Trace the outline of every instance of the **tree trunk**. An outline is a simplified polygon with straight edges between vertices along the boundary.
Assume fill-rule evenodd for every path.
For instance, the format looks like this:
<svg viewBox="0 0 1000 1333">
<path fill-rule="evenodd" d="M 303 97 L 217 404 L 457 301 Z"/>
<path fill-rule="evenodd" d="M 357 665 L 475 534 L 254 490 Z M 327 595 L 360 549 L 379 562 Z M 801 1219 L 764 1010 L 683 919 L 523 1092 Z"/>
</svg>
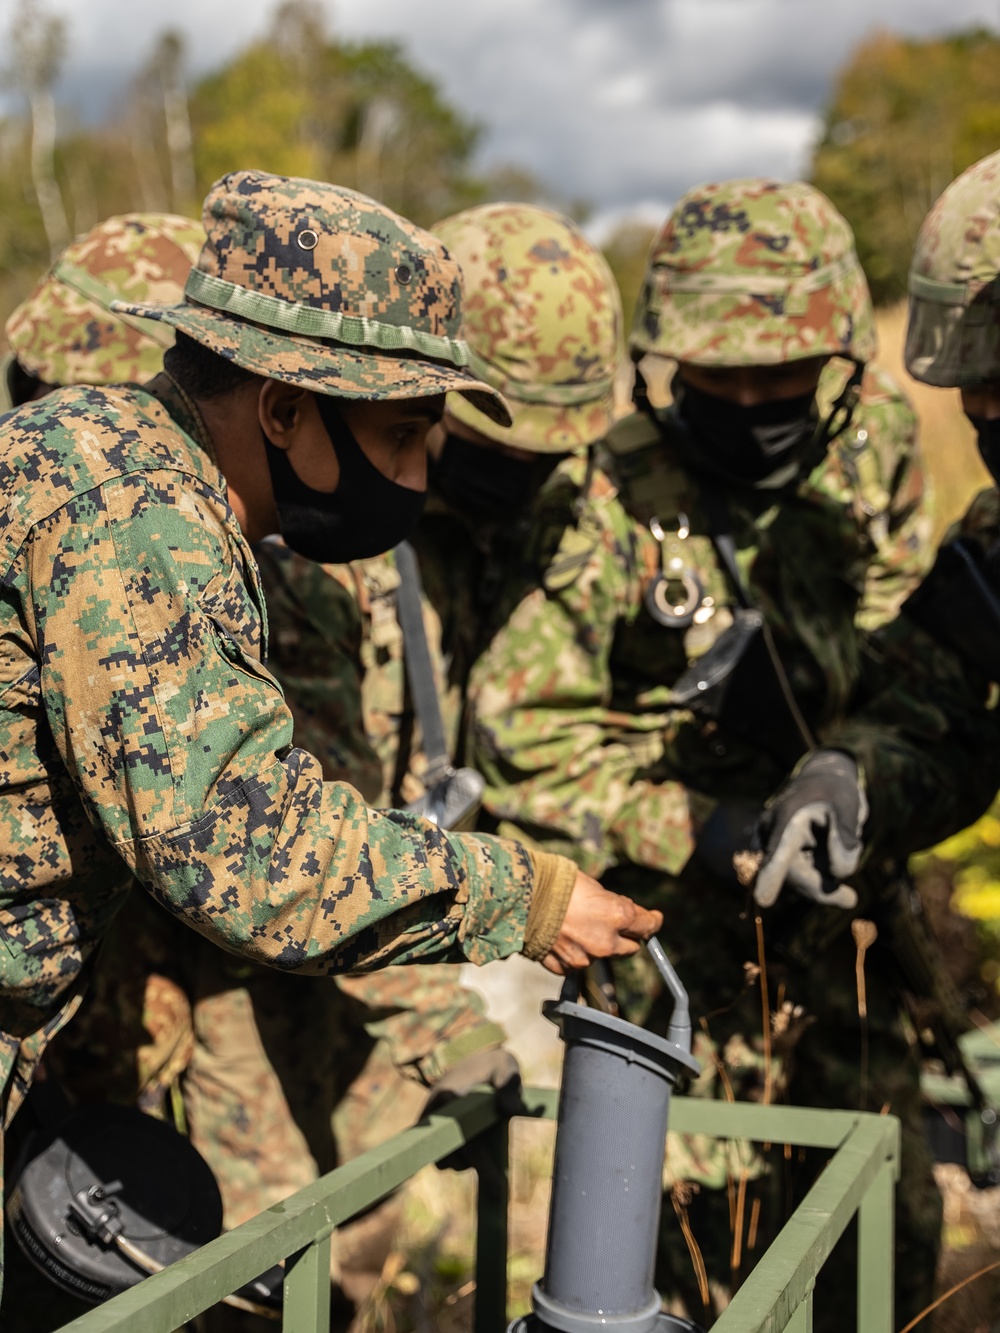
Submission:
<svg viewBox="0 0 1000 1333">
<path fill-rule="evenodd" d="M 56 138 L 56 116 L 54 100 L 49 89 L 35 87 L 29 94 L 31 117 L 31 168 L 33 185 L 53 260 L 69 241 L 69 227 L 61 193 L 54 171 L 54 161 Z"/>
</svg>

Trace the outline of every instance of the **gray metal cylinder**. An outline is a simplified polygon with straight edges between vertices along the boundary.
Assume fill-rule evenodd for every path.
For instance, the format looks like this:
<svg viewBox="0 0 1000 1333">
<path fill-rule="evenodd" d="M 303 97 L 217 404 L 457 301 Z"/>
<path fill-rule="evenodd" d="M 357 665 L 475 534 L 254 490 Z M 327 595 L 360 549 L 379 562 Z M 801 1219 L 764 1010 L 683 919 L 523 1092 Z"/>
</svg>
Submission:
<svg viewBox="0 0 1000 1333">
<path fill-rule="evenodd" d="M 660 1313 L 653 1327 L 653 1333 L 703 1333 L 699 1326 L 684 1318 Z M 508 1326 L 508 1333 L 551 1333 L 546 1325 L 534 1313 L 516 1319 Z"/>
<path fill-rule="evenodd" d="M 541 1324 L 561 1333 L 584 1333 L 611 1328 L 623 1333 L 650 1333 L 664 1326 L 653 1278 L 662 1192 L 662 1170 L 671 1090 L 681 1072 L 700 1068 L 687 1049 L 617 1018 L 563 999 L 543 1005 L 543 1012 L 560 1026 L 565 1050 L 544 1276 L 534 1288 L 532 1306 Z"/>
</svg>

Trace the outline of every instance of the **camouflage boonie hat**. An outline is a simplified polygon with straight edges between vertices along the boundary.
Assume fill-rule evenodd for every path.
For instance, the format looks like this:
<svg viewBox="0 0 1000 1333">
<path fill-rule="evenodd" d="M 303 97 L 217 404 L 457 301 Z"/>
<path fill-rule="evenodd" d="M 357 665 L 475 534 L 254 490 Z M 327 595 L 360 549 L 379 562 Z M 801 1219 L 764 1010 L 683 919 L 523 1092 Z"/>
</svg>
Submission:
<svg viewBox="0 0 1000 1333">
<path fill-rule="evenodd" d="M 787 184 L 759 177 L 698 186 L 681 199 L 652 243 L 630 340 L 630 351 L 636 360 L 648 353 L 704 366 L 773 365 L 820 355 L 843 355 L 865 363 L 875 355 L 876 339 L 871 299 L 849 225 L 822 193 L 804 182 Z"/>
<path fill-rule="evenodd" d="M 510 419 L 500 394 L 469 371 L 469 351 L 461 335 L 461 292 L 458 266 L 437 239 L 369 197 L 335 185 L 243 170 L 225 176 L 213 186 L 203 205 L 207 241 L 186 285 L 182 302 L 168 306 L 124 302 L 114 308 L 132 314 L 164 321 L 251 372 L 333 396 L 369 400 L 423 397 L 454 390 L 465 395 L 490 417 L 506 425 Z"/>
<path fill-rule="evenodd" d="M 173 342 L 173 331 L 159 322 L 110 311 L 113 300 L 171 302 L 181 299 L 183 286 L 206 238 L 200 223 L 176 215 L 135 213 L 110 218 L 73 242 L 8 319 L 5 332 L 11 351 L 24 369 L 44 383 L 56 385 L 105 384 L 147 380 L 162 368 L 163 351 Z"/>
<path fill-rule="evenodd" d="M 909 277 L 909 312 L 904 361 L 910 374 L 919 381 L 942 387 L 968 386 L 1000 378 L 1000 151 L 973 165 L 947 187 L 921 225 Z"/>
<path fill-rule="evenodd" d="M 465 325 L 472 367 L 479 377 L 504 394 L 514 417 L 509 429 L 485 419 L 472 403 L 451 399 L 447 409 L 462 422 L 503 443 L 541 453 L 566 453 L 604 437 L 613 420 L 613 380 L 621 351 L 622 313 L 617 284 L 604 258 L 567 218 L 535 206 L 501 203 L 472 208 L 436 224 L 434 231 L 462 267 Z"/>
</svg>

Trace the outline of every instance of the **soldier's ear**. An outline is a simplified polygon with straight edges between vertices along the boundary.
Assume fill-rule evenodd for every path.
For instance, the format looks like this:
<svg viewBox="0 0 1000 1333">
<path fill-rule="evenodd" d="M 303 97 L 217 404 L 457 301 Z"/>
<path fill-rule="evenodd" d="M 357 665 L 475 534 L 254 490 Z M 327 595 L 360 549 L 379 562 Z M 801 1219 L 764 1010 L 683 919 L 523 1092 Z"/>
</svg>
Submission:
<svg viewBox="0 0 1000 1333">
<path fill-rule="evenodd" d="M 258 402 L 258 414 L 262 430 L 269 441 L 276 447 L 287 450 L 292 447 L 306 417 L 311 417 L 312 393 L 309 389 L 268 378 L 260 387 Z"/>
</svg>

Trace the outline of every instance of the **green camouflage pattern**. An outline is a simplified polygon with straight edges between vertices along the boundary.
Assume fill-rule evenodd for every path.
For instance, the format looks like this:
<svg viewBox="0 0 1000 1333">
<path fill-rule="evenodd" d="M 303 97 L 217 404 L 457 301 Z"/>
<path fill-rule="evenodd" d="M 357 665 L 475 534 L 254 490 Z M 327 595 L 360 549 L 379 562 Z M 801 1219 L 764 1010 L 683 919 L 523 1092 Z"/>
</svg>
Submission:
<svg viewBox="0 0 1000 1333">
<path fill-rule="evenodd" d="M 374 200 L 340 186 L 244 170 L 222 177 L 205 198 L 203 218 L 207 239 L 180 303 L 116 302 L 116 313 L 164 321 L 251 372 L 335 396 L 369 400 L 423 397 L 453 391 L 469 398 L 489 418 L 507 426 L 510 417 L 500 395 L 468 369 L 468 349 L 461 335 L 461 291 L 458 265 L 438 240 Z"/>
<path fill-rule="evenodd" d="M 534 875 L 530 855 L 510 843 L 448 835 L 404 813 L 370 811 L 352 787 L 323 782 L 318 760 L 292 746 L 292 718 L 262 660 L 267 626 L 256 565 L 233 516 L 193 407 L 165 375 L 151 389 L 66 388 L 5 418 L 0 438 L 0 470 L 11 501 L 0 534 L 7 592 L 0 706 L 0 809 L 8 870 L 0 885 L 0 919 L 7 944 L 0 981 L 3 1084 L 20 1054 L 31 1060 L 83 980 L 84 967 L 135 877 L 163 907 L 218 944 L 279 969 L 317 975 L 434 958 L 488 960 L 519 949 Z"/>
<path fill-rule="evenodd" d="M 147 381 L 161 369 L 164 348 L 173 342 L 173 330 L 159 322 L 109 313 L 112 300 L 173 304 L 181 299 L 185 281 L 205 242 L 202 225 L 174 214 L 132 213 L 110 218 L 73 242 L 8 319 L 4 332 L 11 350 L 25 370 L 48 386 Z"/>
<path fill-rule="evenodd" d="M 812 1092 L 795 1070 L 802 1029 L 830 1022 L 832 1008 L 854 992 L 854 963 L 836 971 L 836 999 L 810 984 L 809 939 L 832 918 L 818 910 L 811 925 L 796 900 L 764 924 L 772 1008 L 785 1026 L 773 1035 L 766 1073 L 755 930 L 744 890 L 710 872 L 693 853 L 706 818 L 720 799 L 759 808 L 784 778 L 787 766 L 750 741 L 699 720 L 672 702 L 671 686 L 731 622 L 735 598 L 710 539 L 703 497 L 672 438 L 669 408 L 655 422 L 638 413 L 613 428 L 584 506 L 574 518 L 572 501 L 585 475 L 584 459 L 570 459 L 556 470 L 526 528 L 518 530 L 499 591 L 451 604 L 441 589 L 461 590 L 463 569 L 484 569 L 481 535 L 454 513 L 446 523 L 431 504 L 416 536 L 425 586 L 440 615 L 450 660 L 468 663 L 467 759 L 487 777 L 483 827 L 530 837 L 535 845 L 567 854 L 606 883 L 666 913 L 662 935 L 690 991 L 702 1072 L 695 1095 L 757 1099 L 768 1097 L 857 1105 L 858 1046 L 839 1033 L 844 1054 Z M 740 569 L 767 618 L 800 703 L 820 738 L 850 708 L 864 668 L 867 631 L 893 618 L 927 567 L 927 521 L 914 413 L 888 376 L 868 370 L 855 415 L 813 474 L 779 498 L 752 491 L 729 493 L 729 510 Z M 712 1261 L 713 1290 L 721 1303 L 731 1286 L 728 1181 L 747 1171 L 747 1210 L 762 1202 L 756 1259 L 784 1215 L 783 1160 L 746 1149 L 737 1162 L 717 1145 L 673 1139 L 667 1161 L 684 1194 L 700 1192 L 690 1206 L 690 1220 Z M 642 602 L 649 579 L 676 557 L 712 600 L 687 630 L 655 624 Z M 895 1008 L 883 1047 L 871 1038 L 871 1094 L 894 1089 L 893 1109 L 912 1118 L 916 1100 L 896 1058 L 906 1049 Z M 668 1015 L 657 979 L 640 964 L 615 964 L 619 997 L 632 1018 L 664 1033 Z M 659 1273 L 660 1289 L 701 1318 L 689 1260 L 668 1205 Z M 933 1257 L 939 1215 L 932 1206 L 901 1224 L 901 1254 L 919 1254 L 924 1275 L 927 1236 Z M 821 412 L 840 394 L 852 365 L 839 359 L 825 367 L 818 395 Z M 934 1204 L 936 1197 L 916 1157 L 914 1193 Z M 666 532 L 662 551 L 647 527 L 656 515 Z M 787 961 L 793 946 L 804 961 L 795 969 Z M 479 608 L 475 643 L 468 625 Z"/>
<path fill-rule="evenodd" d="M 663 755 L 663 718 L 651 709 L 629 706 L 620 696 L 616 641 L 636 623 L 641 603 L 643 576 L 635 524 L 622 505 L 616 487 L 602 470 L 594 472 L 586 505 L 574 525 L 571 508 L 587 472 L 584 458 L 562 462 L 539 495 L 522 552 L 511 552 L 502 589 L 487 614 L 474 580 L 466 588 L 451 574 L 453 604 L 447 611 L 445 641 L 454 657 L 468 666 L 469 757 L 488 782 L 482 805 L 498 826 L 515 826 L 546 847 L 558 846 L 588 873 L 597 875 L 619 861 L 682 867 L 689 858 L 701 824 L 713 803 L 678 782 L 641 776 Z M 417 537 L 425 583 L 432 600 L 441 600 L 440 583 L 447 569 L 448 552 L 462 551 L 461 565 L 486 573 L 472 534 L 456 515 L 434 522 L 430 512 Z M 478 641 L 453 648 L 448 631 L 467 640 L 473 615 L 478 621 Z M 463 526 L 465 547 L 458 546 Z"/>
<path fill-rule="evenodd" d="M 669 441 L 670 408 L 664 414 L 667 448 L 656 424 L 637 413 L 611 432 L 605 464 L 619 484 L 598 472 L 579 521 L 568 524 L 569 480 L 582 481 L 583 462 L 566 463 L 552 479 L 563 495 L 562 530 L 544 534 L 545 497 L 533 525 L 534 541 L 555 551 L 522 596 L 504 592 L 469 677 L 471 759 L 487 779 L 484 808 L 552 848 L 559 846 L 592 875 L 622 861 L 676 874 L 685 866 L 713 795 L 765 799 L 784 775 L 772 760 L 733 738 L 713 734 L 671 703 L 670 686 L 730 623 L 734 598 L 710 538 L 698 485 Z M 927 568 L 928 523 L 914 413 L 887 374 L 868 370 L 855 416 L 811 477 L 778 502 L 761 492 L 732 495 L 730 509 L 740 566 L 769 621 L 798 693 L 814 726 L 831 725 L 850 704 L 861 670 L 861 633 L 891 619 Z M 662 558 L 680 560 L 714 601 L 685 632 L 666 629 L 654 623 L 641 602 L 646 582 L 660 569 L 661 553 L 647 526 L 656 515 L 667 532 Z M 447 527 L 429 512 L 417 540 L 426 544 L 434 522 L 442 530 L 423 576 L 433 599 L 433 567 L 474 562 L 475 537 L 467 535 L 462 559 L 457 515 Z M 822 373 L 820 405 L 836 398 L 851 367 L 834 361 Z M 450 615 L 459 626 L 469 624 L 475 604 Z M 689 535 L 679 539 L 679 515 L 687 516 Z"/>
<path fill-rule="evenodd" d="M 925 219 L 917 239 L 909 277 L 909 313 L 905 352 L 906 369 L 918 380 L 937 386 L 960 387 L 1000 379 L 1000 151 L 977 162 L 948 186 Z"/>
<path fill-rule="evenodd" d="M 772 365 L 822 355 L 842 355 L 867 363 L 876 353 L 876 336 L 871 300 L 847 222 L 820 191 L 802 182 L 787 184 L 761 177 L 701 185 L 682 197 L 652 243 L 628 345 L 634 359 L 650 354 L 704 366 Z"/>
<path fill-rule="evenodd" d="M 621 355 L 622 309 L 616 281 L 602 255 L 569 219 L 533 205 L 500 203 L 474 207 L 436 224 L 433 229 L 462 268 L 465 331 L 475 372 L 504 395 L 514 420 L 506 429 L 485 417 L 471 402 L 453 397 L 448 408 L 455 417 L 494 440 L 522 449 L 546 453 L 567 453 L 601 438 L 612 423 L 614 375 Z"/>
</svg>

